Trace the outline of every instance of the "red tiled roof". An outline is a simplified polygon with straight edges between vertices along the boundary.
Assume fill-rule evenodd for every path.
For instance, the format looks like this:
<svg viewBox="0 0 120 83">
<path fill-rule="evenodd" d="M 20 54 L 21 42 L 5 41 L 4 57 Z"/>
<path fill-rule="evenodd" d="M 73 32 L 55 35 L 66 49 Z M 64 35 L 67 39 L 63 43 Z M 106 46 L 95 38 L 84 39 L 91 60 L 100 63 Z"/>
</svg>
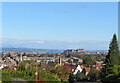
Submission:
<svg viewBox="0 0 120 83">
<path fill-rule="evenodd" d="M 100 64 L 96 64 L 95 67 L 102 67 L 104 65 Z"/>
<path fill-rule="evenodd" d="M 78 65 L 70 65 L 71 69 L 76 69 Z"/>
<path fill-rule="evenodd" d="M 70 68 L 75 70 L 76 69 L 78 65 L 76 65 L 64 64 L 64 67 L 66 67 L 66 66 Z M 82 70 L 86 67 L 83 66 L 80 66 Z"/>
<path fill-rule="evenodd" d="M 64 66 L 68 66 L 72 69 L 76 69 L 78 65 L 76 65 L 64 64 Z"/>
</svg>

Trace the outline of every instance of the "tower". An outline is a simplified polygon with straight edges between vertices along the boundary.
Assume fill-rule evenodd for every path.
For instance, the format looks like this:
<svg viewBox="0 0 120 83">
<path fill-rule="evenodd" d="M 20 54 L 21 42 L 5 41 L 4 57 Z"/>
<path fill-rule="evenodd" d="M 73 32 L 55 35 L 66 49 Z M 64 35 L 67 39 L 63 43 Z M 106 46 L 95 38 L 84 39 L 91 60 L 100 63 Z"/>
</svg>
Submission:
<svg viewBox="0 0 120 83">
<path fill-rule="evenodd" d="M 20 61 L 24 60 L 23 59 L 22 56 L 22 52 L 20 55 Z"/>
<path fill-rule="evenodd" d="M 59 56 L 59 63 L 61 67 L 62 65 L 62 58 L 60 54 L 58 54 Z"/>
</svg>

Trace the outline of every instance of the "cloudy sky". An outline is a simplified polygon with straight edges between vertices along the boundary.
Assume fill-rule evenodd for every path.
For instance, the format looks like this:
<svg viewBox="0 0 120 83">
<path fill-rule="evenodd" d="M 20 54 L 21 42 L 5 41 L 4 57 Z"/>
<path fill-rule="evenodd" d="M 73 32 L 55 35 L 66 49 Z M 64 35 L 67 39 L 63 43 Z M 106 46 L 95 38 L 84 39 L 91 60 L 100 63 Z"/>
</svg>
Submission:
<svg viewBox="0 0 120 83">
<path fill-rule="evenodd" d="M 0 39 L 3 43 L 3 47 L 20 47 L 48 49 L 55 49 L 82 48 L 89 50 L 107 50 L 113 34 L 115 33 L 118 34 L 117 17 L 118 11 L 117 2 L 18 2 L 5 3 L 4 1 L 2 8 L 3 18 L 3 23 L 2 38 Z"/>
</svg>

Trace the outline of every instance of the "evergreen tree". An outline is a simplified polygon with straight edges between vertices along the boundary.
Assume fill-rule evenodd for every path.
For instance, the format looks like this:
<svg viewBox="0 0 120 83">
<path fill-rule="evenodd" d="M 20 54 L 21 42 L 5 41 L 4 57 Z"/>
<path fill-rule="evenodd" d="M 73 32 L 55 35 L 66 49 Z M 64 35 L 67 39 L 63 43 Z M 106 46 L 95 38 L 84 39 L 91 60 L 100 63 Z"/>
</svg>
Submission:
<svg viewBox="0 0 120 83">
<path fill-rule="evenodd" d="M 105 64 L 108 65 L 109 68 L 109 66 L 118 65 L 118 57 L 119 57 L 118 44 L 116 34 L 115 35 L 114 33 L 113 38 L 109 46 L 109 51 L 107 56 L 106 57 Z"/>
<path fill-rule="evenodd" d="M 119 60 L 118 57 L 119 57 L 118 44 L 116 34 L 115 35 L 114 33 L 113 38 L 109 46 L 108 56 L 107 54 L 104 64 L 105 62 L 105 66 L 103 67 L 101 77 L 102 77 L 102 81 L 107 80 L 108 82 L 108 78 L 111 78 L 111 76 L 115 76 L 116 75 L 117 77 L 118 70 L 118 66 L 117 68 Z M 109 80 L 110 82 L 110 79 Z"/>
</svg>

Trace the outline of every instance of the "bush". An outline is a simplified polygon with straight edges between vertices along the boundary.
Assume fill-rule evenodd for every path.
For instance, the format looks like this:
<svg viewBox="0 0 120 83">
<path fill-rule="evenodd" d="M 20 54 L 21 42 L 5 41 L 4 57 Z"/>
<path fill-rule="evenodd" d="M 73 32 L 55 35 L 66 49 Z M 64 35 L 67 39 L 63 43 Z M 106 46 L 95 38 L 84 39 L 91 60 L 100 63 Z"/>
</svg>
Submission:
<svg viewBox="0 0 120 83">
<path fill-rule="evenodd" d="M 11 74 L 7 71 L 2 71 L 2 80 L 1 78 L 2 82 L 3 83 L 12 83 L 12 78 Z"/>
</svg>

